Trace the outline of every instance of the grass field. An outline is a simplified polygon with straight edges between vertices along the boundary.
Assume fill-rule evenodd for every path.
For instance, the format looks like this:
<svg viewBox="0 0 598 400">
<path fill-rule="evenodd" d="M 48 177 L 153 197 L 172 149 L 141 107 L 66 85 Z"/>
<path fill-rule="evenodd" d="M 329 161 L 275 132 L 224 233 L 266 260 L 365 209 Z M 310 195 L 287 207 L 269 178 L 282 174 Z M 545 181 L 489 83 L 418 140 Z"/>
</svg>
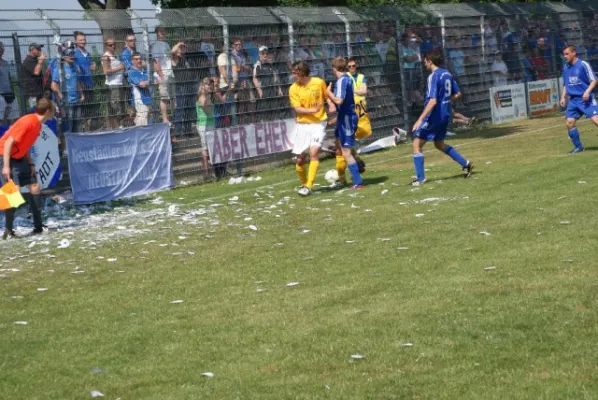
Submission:
<svg viewBox="0 0 598 400">
<path fill-rule="evenodd" d="M 598 265 L 597 256 L 598 130 L 585 123 L 579 125 L 587 152 L 568 157 L 569 141 L 560 116 L 474 132 L 448 140 L 477 165 L 472 179 L 462 179 L 459 166 L 429 146 L 426 161 L 430 183 L 414 190 L 408 185 L 413 169 L 408 145 L 367 156 L 366 190 L 322 193 L 301 199 L 292 191 L 297 184 L 293 167 L 261 174 L 262 181 L 240 185 L 217 184 L 191 187 L 160 194 L 164 203 L 144 201 L 99 213 L 106 227 L 82 226 L 50 234 L 31 247 L 31 239 L 0 246 L 4 279 L 0 280 L 0 399 L 86 399 L 94 389 L 114 399 L 598 399 Z M 71 241 L 70 248 L 56 248 L 65 237 Z M 329 161 L 322 164 L 322 173 L 334 165 Z"/>
</svg>

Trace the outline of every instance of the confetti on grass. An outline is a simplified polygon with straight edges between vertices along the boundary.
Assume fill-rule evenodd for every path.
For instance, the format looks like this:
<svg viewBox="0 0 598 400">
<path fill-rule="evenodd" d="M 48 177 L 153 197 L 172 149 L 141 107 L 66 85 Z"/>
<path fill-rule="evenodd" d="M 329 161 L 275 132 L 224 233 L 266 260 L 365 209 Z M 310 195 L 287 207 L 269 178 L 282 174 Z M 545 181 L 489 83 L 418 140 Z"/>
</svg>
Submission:
<svg viewBox="0 0 598 400">
<path fill-rule="evenodd" d="M 485 236 L 489 236 L 491 235 L 490 233 L 485 231 L 478 232 L 480 233 L 480 234 Z"/>
<path fill-rule="evenodd" d="M 103 393 L 96 390 L 92 390 L 94 391 L 91 391 L 91 395 L 93 398 L 98 397 L 104 397 L 104 394 Z"/>
<path fill-rule="evenodd" d="M 491 270 L 496 270 L 496 267 L 494 266 L 488 266 L 490 267 L 486 267 L 483 269 L 488 271 Z"/>
<path fill-rule="evenodd" d="M 28 322 L 26 321 L 15 321 L 14 324 L 19 325 L 28 325 Z"/>
<path fill-rule="evenodd" d="M 364 355 L 358 354 L 355 354 L 351 355 L 351 358 L 354 359 L 364 359 L 365 357 Z"/>
<path fill-rule="evenodd" d="M 213 378 L 215 376 L 214 373 L 210 372 L 203 372 L 201 375 L 209 378 Z"/>
<path fill-rule="evenodd" d="M 398 347 L 412 347 L 413 345 L 413 343 L 401 343 L 396 346 Z"/>
<path fill-rule="evenodd" d="M 173 300 L 175 301 L 171 301 L 170 304 L 179 304 L 184 302 L 184 300 Z"/>
<path fill-rule="evenodd" d="M 297 286 L 301 283 L 297 282 L 289 282 L 291 283 L 287 283 L 286 287 L 287 286 L 288 287 L 292 287 Z"/>
</svg>

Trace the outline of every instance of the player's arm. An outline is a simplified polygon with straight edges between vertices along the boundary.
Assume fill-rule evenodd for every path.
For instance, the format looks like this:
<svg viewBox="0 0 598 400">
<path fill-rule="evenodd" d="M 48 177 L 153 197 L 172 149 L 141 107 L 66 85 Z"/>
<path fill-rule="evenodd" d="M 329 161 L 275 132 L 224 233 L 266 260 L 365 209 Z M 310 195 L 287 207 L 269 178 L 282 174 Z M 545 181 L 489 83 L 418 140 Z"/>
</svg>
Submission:
<svg viewBox="0 0 598 400">
<path fill-rule="evenodd" d="M 10 136 L 6 140 L 3 152 L 3 158 L 2 175 L 6 180 L 10 180 L 11 176 L 10 175 L 10 160 L 13 146 L 15 141 L 14 137 Z"/>
<path fill-rule="evenodd" d="M 50 87 L 55 96 L 59 103 L 60 102 L 61 102 L 63 97 L 61 92 L 60 89 L 60 73 L 58 69 L 58 67 L 56 67 L 52 69 L 51 74 L 51 79 L 52 79 Z"/>
<path fill-rule="evenodd" d="M 335 93 L 333 93 L 331 89 L 332 85 L 332 83 L 329 84 L 326 90 L 328 97 L 328 99 L 334 103 L 336 105 L 341 105 L 343 102 L 346 95 L 346 90 L 344 90 L 344 86 L 340 80 L 338 81 L 337 82 L 337 87 Z"/>
<path fill-rule="evenodd" d="M 365 82 L 364 82 L 359 89 L 355 89 L 354 92 L 356 94 L 362 96 L 366 96 L 367 94 L 367 86 Z"/>
<path fill-rule="evenodd" d="M 451 102 L 454 103 L 459 100 L 462 96 L 462 93 L 455 79 L 451 77 L 451 93 L 454 93 L 451 97 Z"/>
<path fill-rule="evenodd" d="M 323 104 L 321 103 L 317 104 L 315 108 L 308 108 L 301 106 L 301 102 L 299 96 L 295 92 L 291 86 L 291 90 L 289 96 L 290 104 L 294 111 L 298 114 L 314 114 L 321 110 Z"/>
</svg>

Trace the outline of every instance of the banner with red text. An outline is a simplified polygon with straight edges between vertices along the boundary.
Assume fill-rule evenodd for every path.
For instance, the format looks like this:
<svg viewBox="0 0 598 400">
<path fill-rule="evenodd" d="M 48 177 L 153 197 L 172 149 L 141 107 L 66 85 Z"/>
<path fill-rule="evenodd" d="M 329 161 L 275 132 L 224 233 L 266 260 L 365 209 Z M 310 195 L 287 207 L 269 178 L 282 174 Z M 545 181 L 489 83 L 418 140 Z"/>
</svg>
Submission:
<svg viewBox="0 0 598 400">
<path fill-rule="evenodd" d="M 289 119 L 287 120 L 275 121 L 217 129 L 206 132 L 207 145 L 211 164 L 216 164 L 259 156 L 288 151 L 292 149 L 294 140 L 295 124 L 295 120 Z"/>
</svg>

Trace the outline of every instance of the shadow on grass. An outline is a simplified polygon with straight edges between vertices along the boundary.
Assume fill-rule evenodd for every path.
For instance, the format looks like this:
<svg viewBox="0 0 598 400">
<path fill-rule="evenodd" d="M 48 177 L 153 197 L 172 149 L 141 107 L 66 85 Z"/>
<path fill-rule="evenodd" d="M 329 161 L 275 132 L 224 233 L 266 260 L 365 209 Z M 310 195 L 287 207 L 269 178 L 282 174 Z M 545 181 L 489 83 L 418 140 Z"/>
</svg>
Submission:
<svg viewBox="0 0 598 400">
<path fill-rule="evenodd" d="M 370 177 L 372 178 L 367 177 L 363 178 L 364 184 L 365 186 L 378 184 L 381 183 L 386 182 L 389 178 L 386 176 L 378 176 L 374 177 Z"/>
<path fill-rule="evenodd" d="M 471 179 L 472 176 L 477 175 L 482 173 L 481 171 L 473 170 L 471 173 L 470 178 L 464 178 L 463 172 L 452 176 L 441 178 L 439 179 L 442 180 L 463 179 Z"/>
</svg>

